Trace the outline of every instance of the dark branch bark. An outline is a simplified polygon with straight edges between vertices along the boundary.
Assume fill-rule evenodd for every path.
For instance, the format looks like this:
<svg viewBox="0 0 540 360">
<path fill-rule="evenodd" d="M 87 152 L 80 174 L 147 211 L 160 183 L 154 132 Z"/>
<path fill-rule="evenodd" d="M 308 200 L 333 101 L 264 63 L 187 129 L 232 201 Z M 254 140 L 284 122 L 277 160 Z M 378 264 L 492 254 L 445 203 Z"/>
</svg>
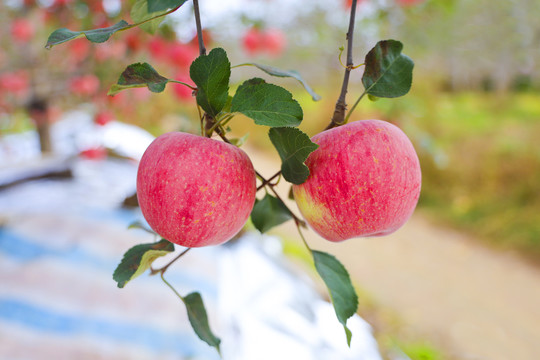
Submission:
<svg viewBox="0 0 540 360">
<path fill-rule="evenodd" d="M 347 107 L 346 100 L 346 96 L 348 89 L 350 73 L 353 67 L 353 59 L 352 55 L 353 51 L 353 40 L 355 19 L 357 0 L 353 0 L 351 5 L 349 27 L 347 34 L 347 56 L 346 67 L 341 92 L 336 104 L 333 116 L 330 123 L 326 129 L 330 129 L 337 126 L 344 124 L 345 114 Z"/>
<path fill-rule="evenodd" d="M 204 43 L 203 37 L 202 30 L 200 15 L 198 0 L 193 0 L 194 11 L 196 24 L 198 41 L 199 47 L 199 54 L 202 55 L 206 55 L 206 49 Z"/>
</svg>

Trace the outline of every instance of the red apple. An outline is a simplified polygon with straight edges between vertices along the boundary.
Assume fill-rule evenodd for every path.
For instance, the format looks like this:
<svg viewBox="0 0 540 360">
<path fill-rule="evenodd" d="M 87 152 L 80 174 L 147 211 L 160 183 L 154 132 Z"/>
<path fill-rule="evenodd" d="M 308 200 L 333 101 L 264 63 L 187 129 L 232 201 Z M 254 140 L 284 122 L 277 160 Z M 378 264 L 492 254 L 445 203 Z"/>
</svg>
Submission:
<svg viewBox="0 0 540 360">
<path fill-rule="evenodd" d="M 25 96 L 28 92 L 30 84 L 29 76 L 27 72 L 23 70 L 20 70 L 16 72 L 9 72 L 0 74 L 0 91 L 4 91 L 15 95 L 21 97 Z"/>
<path fill-rule="evenodd" d="M 85 38 L 80 38 L 74 40 L 70 42 L 68 48 L 70 59 L 77 64 L 88 58 L 91 48 L 90 42 Z"/>
<path fill-rule="evenodd" d="M 193 94 L 193 90 L 190 88 L 182 84 L 174 83 L 170 85 L 174 86 L 173 87 L 174 93 L 179 100 L 182 101 L 188 101 L 194 99 Z M 195 86 L 192 81 L 188 75 L 184 75 L 180 74 L 175 77 L 175 81 L 176 80 Z"/>
<path fill-rule="evenodd" d="M 124 42 L 110 41 L 95 47 L 95 53 L 94 58 L 99 62 L 103 62 L 109 60 L 121 60 L 124 56 L 126 52 L 127 48 L 127 44 Z"/>
<path fill-rule="evenodd" d="M 306 163 L 311 172 L 305 183 L 293 186 L 294 197 L 302 214 L 310 226 L 324 238 L 330 241 L 337 242 L 357 237 L 366 237 L 387 235 L 397 230 L 409 219 L 415 209 L 421 189 L 421 173 L 419 161 L 414 148 L 407 136 L 396 126 L 380 120 L 365 120 L 351 123 L 319 133 L 311 139 L 320 147 L 308 156 Z"/>
<path fill-rule="evenodd" d="M 345 0 L 344 3 L 345 9 L 348 10 L 352 7 L 352 0 Z M 358 5 L 359 5 L 365 0 L 358 0 L 357 3 L 357 11 L 358 9 Z"/>
<path fill-rule="evenodd" d="M 153 141 L 145 152 L 140 162 L 137 177 L 137 194 L 141 210 L 149 225 L 163 238 L 185 247 L 199 247 L 224 243 L 238 233 L 246 222 L 254 205 L 256 189 L 256 180 L 253 166 L 247 155 L 240 149 L 234 146 L 220 141 L 181 132 L 172 132 L 160 136 Z"/>
<path fill-rule="evenodd" d="M 90 74 L 76 77 L 71 79 L 70 86 L 70 90 L 74 93 L 78 95 L 86 96 L 93 95 L 99 90 L 100 82 L 98 78 L 94 75 Z"/>
<path fill-rule="evenodd" d="M 270 56 L 277 57 L 281 56 L 286 46 L 287 41 L 285 35 L 281 30 L 277 29 L 268 29 L 263 33 L 262 42 L 262 46 L 264 49 Z"/>
<path fill-rule="evenodd" d="M 158 61 L 163 61 L 167 59 L 168 55 L 168 43 L 163 39 L 159 37 L 154 37 L 153 39 L 148 42 L 147 46 L 151 56 L 153 60 Z"/>
<path fill-rule="evenodd" d="M 204 43 L 206 47 L 210 47 L 212 45 L 213 41 L 213 36 L 210 30 L 208 29 L 203 29 L 202 31 L 203 43 Z M 188 44 L 192 47 L 198 51 L 199 50 L 198 45 L 199 47 L 198 37 L 194 36 L 189 42 Z"/>
<path fill-rule="evenodd" d="M 125 39 L 126 45 L 129 51 L 136 52 L 140 50 L 142 48 L 143 44 L 142 35 L 137 27 L 133 29 L 130 29 L 129 33 L 126 37 Z"/>
<path fill-rule="evenodd" d="M 248 30 L 244 35 L 242 39 L 242 44 L 245 51 L 248 55 L 252 56 L 259 52 L 262 48 L 262 42 L 263 36 L 259 29 L 254 27 Z"/>
<path fill-rule="evenodd" d="M 11 25 L 11 34 L 14 40 L 21 42 L 27 42 L 34 36 L 35 30 L 33 23 L 29 20 L 24 18 L 20 18 L 14 20 Z"/>
<path fill-rule="evenodd" d="M 107 156 L 107 152 L 105 148 L 103 147 L 92 147 L 83 150 L 80 152 L 80 156 L 85 159 L 90 160 L 102 160 L 106 158 Z"/>
<path fill-rule="evenodd" d="M 66 6 L 74 1 L 72 0 L 54 0 L 53 5 L 54 6 L 61 7 Z"/>
<path fill-rule="evenodd" d="M 102 126 L 104 126 L 110 122 L 114 120 L 114 118 L 115 118 L 113 114 L 107 111 L 100 111 L 95 115 L 94 120 L 95 124 Z"/>
<path fill-rule="evenodd" d="M 87 7 L 88 5 L 89 11 L 93 14 L 104 14 L 105 12 L 105 10 L 103 4 L 103 0 L 89 0 L 91 1 L 86 1 Z"/>
<path fill-rule="evenodd" d="M 167 59 L 171 65 L 172 65 L 176 68 L 182 68 L 187 69 L 191 64 L 198 56 L 198 50 L 192 46 L 178 42 L 174 42 L 168 46 L 168 57 Z"/>
<path fill-rule="evenodd" d="M 426 0 L 396 0 L 399 5 L 404 6 L 413 6 L 421 3 L 425 1 Z"/>
</svg>

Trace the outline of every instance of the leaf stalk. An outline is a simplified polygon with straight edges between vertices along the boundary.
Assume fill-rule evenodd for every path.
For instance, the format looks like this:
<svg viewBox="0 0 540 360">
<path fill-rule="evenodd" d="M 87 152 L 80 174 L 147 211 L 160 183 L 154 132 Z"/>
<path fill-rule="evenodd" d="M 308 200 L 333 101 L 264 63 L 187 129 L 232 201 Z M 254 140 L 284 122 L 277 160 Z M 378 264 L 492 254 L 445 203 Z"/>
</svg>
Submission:
<svg viewBox="0 0 540 360">
<path fill-rule="evenodd" d="M 160 273 L 162 278 L 165 271 L 175 262 L 187 253 L 192 248 L 187 248 L 176 257 L 168 263 L 162 267 L 158 269 L 151 269 L 151 271 L 150 275 L 154 275 L 158 273 Z"/>
</svg>

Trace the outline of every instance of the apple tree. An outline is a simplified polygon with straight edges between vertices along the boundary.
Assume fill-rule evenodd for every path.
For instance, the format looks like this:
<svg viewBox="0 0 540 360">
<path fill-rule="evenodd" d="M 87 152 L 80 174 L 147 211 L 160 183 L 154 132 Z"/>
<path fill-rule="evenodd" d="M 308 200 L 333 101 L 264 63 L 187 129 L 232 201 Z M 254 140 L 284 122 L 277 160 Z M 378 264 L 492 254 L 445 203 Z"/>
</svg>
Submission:
<svg viewBox="0 0 540 360">
<path fill-rule="evenodd" d="M 179 294 L 165 278 L 166 270 L 190 249 L 224 243 L 235 236 L 250 217 L 254 227 L 262 233 L 286 221 L 293 221 L 318 273 L 326 284 L 339 322 L 343 325 L 348 345 L 352 336 L 346 321 L 357 311 L 358 299 L 346 269 L 333 255 L 312 249 L 304 237 L 302 229 L 308 225 L 328 241 L 341 241 L 362 236 L 381 236 L 395 231 L 407 221 L 416 206 L 421 186 L 420 166 L 414 148 L 405 134 L 397 126 L 378 120 L 348 121 L 361 99 L 393 98 L 405 95 L 411 87 L 413 64 L 411 59 L 402 53 L 403 45 L 397 40 L 380 40 L 366 55 L 363 63 L 354 65 L 352 53 L 357 0 L 351 1 L 343 84 L 333 114 L 326 130 L 310 138 L 298 128 L 303 119 L 303 110 L 289 91 L 260 77 L 244 80 L 233 93 L 230 88 L 231 72 L 239 66 L 253 66 L 261 71 L 261 76 L 285 77 L 300 81 L 316 101 L 319 97 L 296 71 L 283 70 L 264 64 L 249 62 L 232 66 L 226 51 L 219 47 L 207 52 L 198 1 L 192 1 L 197 28 L 197 54 L 186 55 L 185 46 L 160 40 L 152 40 L 153 60 L 165 59 L 189 70 L 182 78 L 159 73 L 149 62 L 138 62 L 128 65 L 109 89 L 110 96 L 142 88 L 158 94 L 170 86 L 181 86 L 186 94 L 194 97 L 199 116 L 200 134 L 166 133 L 156 138 L 141 158 L 137 178 L 137 194 L 143 215 L 151 229 L 140 223 L 132 224 L 163 238 L 158 242 L 138 245 L 128 250 L 112 276 L 120 288 L 149 269 L 151 275 L 159 274 L 162 280 L 185 304 L 191 325 L 200 339 L 219 350 L 221 341 L 211 330 L 201 295 L 196 291 L 186 295 Z M 165 16 L 177 11 L 187 0 L 137 0 L 132 5 L 131 22 L 121 20 L 103 27 L 85 30 L 61 28 L 50 33 L 46 48 L 83 39 L 96 44 L 104 43 L 126 31 L 154 31 Z M 229 137 L 230 121 L 240 113 L 258 125 L 269 128 L 268 135 L 281 160 L 281 166 L 272 177 L 266 178 L 259 173 L 246 152 L 239 148 L 240 142 Z M 284 46 L 278 32 L 252 27 L 242 39 L 246 52 L 262 51 L 261 44 L 272 44 L 267 51 L 277 53 Z M 364 89 L 349 110 L 346 102 L 350 73 L 362 65 L 364 70 L 362 81 Z M 287 206 L 274 187 L 281 178 L 290 183 L 302 217 Z M 178 245 L 181 251 L 162 268 L 154 268 L 151 263 L 159 257 L 174 253 Z"/>
</svg>

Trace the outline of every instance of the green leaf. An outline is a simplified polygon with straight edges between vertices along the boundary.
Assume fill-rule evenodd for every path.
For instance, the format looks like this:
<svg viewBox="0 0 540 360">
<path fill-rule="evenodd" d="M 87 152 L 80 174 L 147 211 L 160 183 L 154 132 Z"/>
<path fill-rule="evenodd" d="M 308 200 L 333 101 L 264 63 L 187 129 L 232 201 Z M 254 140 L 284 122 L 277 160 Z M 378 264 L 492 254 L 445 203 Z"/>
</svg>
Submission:
<svg viewBox="0 0 540 360">
<path fill-rule="evenodd" d="M 251 213 L 251 219 L 254 226 L 262 233 L 266 232 L 275 226 L 279 225 L 291 219 L 292 215 L 290 211 L 284 203 L 279 199 L 268 194 L 261 200 L 256 200 L 255 204 Z"/>
<path fill-rule="evenodd" d="M 254 120 L 256 124 L 274 127 L 294 126 L 298 126 L 302 120 L 303 116 L 302 110 L 297 101 L 293 99 L 292 94 L 285 89 L 276 85 L 266 83 L 263 79 L 258 78 L 254 78 L 244 82 L 237 90 L 232 102 L 232 111 L 241 113 Z"/>
<path fill-rule="evenodd" d="M 151 265 L 154 260 L 169 253 L 174 251 L 174 245 L 170 242 L 164 239 L 155 243 L 140 244 L 131 248 L 125 253 L 123 258 L 113 274 L 113 279 L 118 283 L 118 287 L 122 288 L 130 281 L 145 272 Z"/>
<path fill-rule="evenodd" d="M 84 31 L 78 31 L 78 32 L 63 28 L 55 30 L 49 37 L 45 46 L 48 50 L 53 46 L 84 36 L 90 41 L 96 43 L 102 43 L 106 41 L 115 33 L 119 31 L 123 30 L 132 26 L 122 19 L 121 21 L 112 26 L 104 28 L 97 29 Z"/>
<path fill-rule="evenodd" d="M 269 135 L 271 141 L 278 152 L 282 162 L 281 170 L 284 178 L 291 183 L 299 185 L 303 183 L 309 176 L 309 169 L 304 163 L 310 153 L 317 149 L 318 145 L 312 142 L 308 136 L 297 128 L 287 127 L 282 127 L 278 128 L 270 128 Z"/>
<path fill-rule="evenodd" d="M 307 83 L 296 70 L 282 70 L 271 66 L 254 63 L 245 63 L 248 65 L 254 66 L 272 76 L 279 77 L 289 77 L 293 78 L 297 80 L 302 84 L 305 89 L 312 97 L 313 101 L 319 101 L 322 97 L 316 93 Z"/>
<path fill-rule="evenodd" d="M 346 269 L 333 255 L 319 251 L 312 251 L 312 253 L 316 269 L 328 288 L 330 295 L 338 320 L 344 327 L 348 345 L 350 345 L 352 334 L 346 325 L 347 319 L 351 317 L 356 313 L 358 305 L 358 298 L 350 279 L 349 275 Z"/>
<path fill-rule="evenodd" d="M 229 81 L 231 72 L 230 65 L 226 52 L 221 48 L 215 48 L 207 55 L 201 55 L 190 65 L 190 76 L 198 88 L 196 99 L 198 104 L 202 107 L 205 112 L 214 117 L 223 109 L 227 102 L 228 97 Z"/>
<path fill-rule="evenodd" d="M 292 184 L 289 189 L 288 195 L 288 199 L 291 200 L 295 200 L 294 197 L 293 188 Z"/>
<path fill-rule="evenodd" d="M 148 6 L 147 11 L 150 13 L 155 12 L 164 11 L 178 7 L 179 7 L 184 4 L 187 0 L 148 0 Z"/>
<path fill-rule="evenodd" d="M 158 93 L 163 91 L 169 79 L 162 76 L 150 65 L 147 63 L 136 63 L 128 66 L 119 77 L 117 84 L 112 85 L 107 95 L 114 95 L 125 89 L 147 86 L 150 91 Z"/>
<path fill-rule="evenodd" d="M 153 230 L 149 228 L 144 224 L 140 221 L 137 220 L 137 221 L 132 222 L 128 227 L 128 229 L 140 229 L 149 233 L 156 235 L 156 234 Z"/>
<path fill-rule="evenodd" d="M 248 133 L 243 136 L 239 138 L 236 138 L 230 139 L 230 143 L 238 147 L 240 147 L 245 144 L 249 136 L 249 133 Z"/>
<path fill-rule="evenodd" d="M 150 34 L 154 34 L 157 30 L 164 18 L 163 16 L 167 11 L 167 9 L 159 11 L 149 12 L 149 0 L 136 0 L 131 9 L 130 14 L 132 20 L 136 23 L 142 23 L 139 27 Z"/>
<path fill-rule="evenodd" d="M 367 94 L 378 97 L 392 98 L 405 95 L 410 90 L 412 82 L 412 73 L 414 65 L 413 61 L 407 56 L 401 53 L 403 46 L 401 42 L 394 40 L 385 40 L 377 43 L 375 47 L 369 51 L 365 59 L 365 69 L 362 80 Z"/>
<path fill-rule="evenodd" d="M 167 10 L 179 7 L 187 1 L 185 0 L 137 0 L 134 4 L 130 14 L 135 24 L 129 25 L 126 21 L 122 20 L 114 25 L 109 27 L 84 31 L 74 31 L 64 28 L 55 30 L 49 37 L 45 47 L 49 49 L 56 45 L 84 36 L 90 41 L 96 43 L 101 43 L 107 41 L 114 33 L 140 25 L 145 30 L 153 34 L 163 19 L 162 17 L 168 12 Z"/>
<path fill-rule="evenodd" d="M 221 340 L 212 333 L 208 321 L 207 313 L 204 306 L 201 295 L 197 292 L 189 294 L 183 298 L 183 300 L 186 306 L 189 320 L 194 330 L 198 337 L 209 345 L 216 348 L 219 354 L 220 352 L 220 344 Z"/>
</svg>

